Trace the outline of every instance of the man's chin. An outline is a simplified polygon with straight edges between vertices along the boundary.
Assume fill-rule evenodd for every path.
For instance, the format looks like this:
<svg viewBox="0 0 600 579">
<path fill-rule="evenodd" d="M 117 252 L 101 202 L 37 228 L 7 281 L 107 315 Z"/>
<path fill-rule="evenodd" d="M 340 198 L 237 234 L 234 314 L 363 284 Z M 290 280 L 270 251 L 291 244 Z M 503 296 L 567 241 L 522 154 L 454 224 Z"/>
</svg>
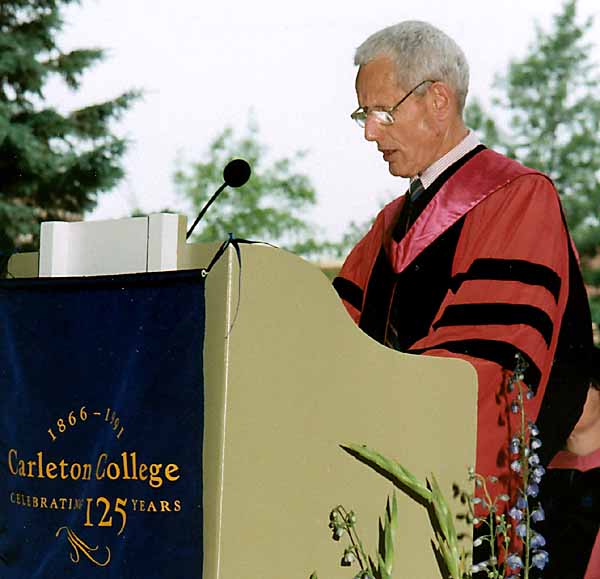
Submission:
<svg viewBox="0 0 600 579">
<path fill-rule="evenodd" d="M 398 177 L 407 178 L 411 177 L 410 176 L 405 168 L 399 166 L 392 162 L 388 162 L 388 169 L 391 175 Z"/>
</svg>

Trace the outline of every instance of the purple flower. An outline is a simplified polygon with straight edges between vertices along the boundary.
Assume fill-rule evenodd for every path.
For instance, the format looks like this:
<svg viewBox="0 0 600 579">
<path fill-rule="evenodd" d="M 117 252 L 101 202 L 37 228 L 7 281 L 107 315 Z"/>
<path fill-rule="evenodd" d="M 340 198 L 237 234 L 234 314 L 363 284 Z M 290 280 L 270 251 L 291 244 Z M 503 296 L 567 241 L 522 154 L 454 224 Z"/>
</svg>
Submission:
<svg viewBox="0 0 600 579">
<path fill-rule="evenodd" d="M 523 495 L 519 495 L 516 505 L 518 509 L 524 510 L 528 505 L 526 498 Z"/>
<path fill-rule="evenodd" d="M 527 527 L 525 523 L 521 523 L 515 528 L 516 532 L 519 537 L 524 538 L 526 535 L 527 531 Z"/>
<path fill-rule="evenodd" d="M 513 437 L 510 442 L 510 450 L 511 454 L 518 454 L 520 447 L 520 441 L 518 437 Z"/>
<path fill-rule="evenodd" d="M 541 481 L 542 477 L 545 472 L 545 469 L 540 465 L 539 465 L 532 471 L 531 475 L 531 479 L 533 483 L 539 484 Z"/>
<path fill-rule="evenodd" d="M 549 558 L 548 554 L 545 550 L 540 550 L 533 553 L 532 560 L 532 564 L 539 569 L 543 569 L 548 562 Z"/>
<path fill-rule="evenodd" d="M 545 546 L 546 542 L 543 536 L 540 534 L 534 531 L 530 543 L 531 548 L 533 549 L 537 549 L 541 547 Z"/>
<path fill-rule="evenodd" d="M 511 470 L 512 470 L 517 473 L 521 472 L 521 464 L 519 460 L 514 460 L 511 464 L 510 466 Z"/>
<path fill-rule="evenodd" d="M 481 571 L 485 570 L 487 567 L 488 566 L 484 563 L 478 563 L 480 564 L 473 565 L 471 569 L 471 573 L 474 574 L 478 573 Z"/>
<path fill-rule="evenodd" d="M 537 497 L 537 496 L 539 492 L 539 485 L 533 482 L 527 486 L 526 490 L 526 494 L 529 496 L 533 497 Z"/>
<path fill-rule="evenodd" d="M 533 391 L 530 389 L 528 389 L 526 394 L 526 398 L 527 400 L 531 400 L 535 395 Z"/>
<path fill-rule="evenodd" d="M 533 471 L 533 475 L 537 477 L 541 478 L 545 473 L 546 472 L 544 467 L 540 465 L 537 465 Z"/>
<path fill-rule="evenodd" d="M 520 407 L 517 401 L 513 401 L 511 404 L 510 409 L 511 412 L 515 414 L 519 413 L 520 409 Z"/>
<path fill-rule="evenodd" d="M 531 434 L 531 436 L 535 437 L 539 436 L 540 433 L 538 427 L 532 422 L 530 422 L 528 426 Z"/>
<path fill-rule="evenodd" d="M 542 443 L 540 439 L 538 438 L 532 438 L 530 444 L 532 449 L 535 450 L 536 450 L 542 446 Z"/>
<path fill-rule="evenodd" d="M 513 520 L 517 521 L 521 521 L 523 518 L 523 511 L 515 507 L 512 507 L 509 511 L 509 515 Z"/>
<path fill-rule="evenodd" d="M 532 512 L 531 517 L 531 519 L 536 523 L 544 520 L 545 518 L 545 514 L 542 506 L 540 505 Z"/>
<path fill-rule="evenodd" d="M 512 553 L 507 557 L 506 562 L 510 569 L 517 570 L 522 568 L 523 567 L 523 563 L 521 559 L 517 553 Z"/>
</svg>

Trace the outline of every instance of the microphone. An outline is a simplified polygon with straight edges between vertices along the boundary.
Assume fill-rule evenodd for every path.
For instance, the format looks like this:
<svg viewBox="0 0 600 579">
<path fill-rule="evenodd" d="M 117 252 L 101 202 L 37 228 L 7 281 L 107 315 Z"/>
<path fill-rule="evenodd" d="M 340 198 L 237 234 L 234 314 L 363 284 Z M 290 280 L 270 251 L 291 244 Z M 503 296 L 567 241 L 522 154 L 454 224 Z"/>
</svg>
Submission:
<svg viewBox="0 0 600 579">
<path fill-rule="evenodd" d="M 250 177 L 251 173 L 251 167 L 244 159 L 234 159 L 225 166 L 223 173 L 224 182 L 217 190 L 201 210 L 193 224 L 188 231 L 186 235 L 186 240 L 190 237 L 193 231 L 210 206 L 227 185 L 233 188 L 239 188 L 246 183 Z"/>
</svg>

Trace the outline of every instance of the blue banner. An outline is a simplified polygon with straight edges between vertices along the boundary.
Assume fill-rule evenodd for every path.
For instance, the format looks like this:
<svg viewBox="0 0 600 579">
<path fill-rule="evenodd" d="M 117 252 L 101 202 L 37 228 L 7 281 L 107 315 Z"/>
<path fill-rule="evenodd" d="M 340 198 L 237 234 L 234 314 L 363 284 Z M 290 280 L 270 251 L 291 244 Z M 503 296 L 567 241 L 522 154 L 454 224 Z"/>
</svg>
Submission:
<svg viewBox="0 0 600 579">
<path fill-rule="evenodd" d="M 198 270 L 167 273 L 61 279 L 6 280 L 0 283 L 0 571 L 1 579 L 94 579 L 198 579 L 202 578 L 203 546 L 202 490 L 204 279 Z"/>
</svg>

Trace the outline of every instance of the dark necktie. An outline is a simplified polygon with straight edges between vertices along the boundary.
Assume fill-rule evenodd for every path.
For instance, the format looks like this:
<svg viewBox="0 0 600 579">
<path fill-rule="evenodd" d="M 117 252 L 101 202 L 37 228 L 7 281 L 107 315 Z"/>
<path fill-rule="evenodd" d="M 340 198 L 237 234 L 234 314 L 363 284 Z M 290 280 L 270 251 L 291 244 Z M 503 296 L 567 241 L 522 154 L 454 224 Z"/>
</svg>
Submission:
<svg viewBox="0 0 600 579">
<path fill-rule="evenodd" d="M 402 239 L 412 224 L 413 209 L 413 204 L 420 196 L 424 192 L 424 187 L 420 179 L 416 178 L 410 182 L 409 189 L 406 195 L 406 198 L 401 213 L 396 231 L 399 237 L 394 236 L 397 239 Z"/>
<path fill-rule="evenodd" d="M 416 201 L 419 196 L 423 193 L 424 187 L 420 178 L 416 178 L 410 182 L 409 189 L 410 196 L 411 202 Z"/>
</svg>

